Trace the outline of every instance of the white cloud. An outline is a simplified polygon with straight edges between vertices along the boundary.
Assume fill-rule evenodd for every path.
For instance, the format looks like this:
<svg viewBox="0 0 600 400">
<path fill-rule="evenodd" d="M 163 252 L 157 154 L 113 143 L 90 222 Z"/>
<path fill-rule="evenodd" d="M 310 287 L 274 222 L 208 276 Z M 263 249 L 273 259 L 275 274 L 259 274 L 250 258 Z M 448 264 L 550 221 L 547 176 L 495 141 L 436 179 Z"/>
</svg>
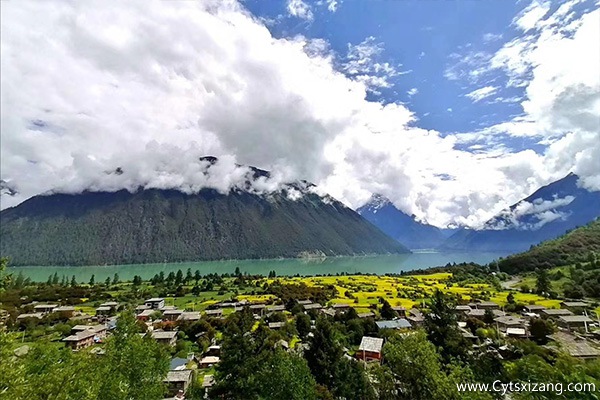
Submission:
<svg viewBox="0 0 600 400">
<path fill-rule="evenodd" d="M 438 225 L 453 223 L 477 226 L 505 207 L 572 169 L 582 175 L 584 185 L 599 185 L 598 132 L 585 130 L 588 101 L 579 95 L 595 87 L 587 74 L 568 78 L 568 71 L 580 72 L 582 42 L 589 42 L 594 33 L 586 20 L 574 19 L 573 36 L 559 47 L 572 58 L 565 66 L 548 66 L 564 56 L 534 55 L 533 79 L 527 87 L 527 119 L 506 122 L 516 131 L 529 126 L 535 135 L 540 123 L 565 132 L 552 141 L 543 155 L 529 150 L 510 154 L 500 146 L 475 152 L 459 150 L 467 139 L 486 140 L 494 131 L 442 136 L 438 132 L 417 128 L 414 113 L 404 105 L 366 101 L 369 90 L 391 84 L 390 77 L 399 75 L 398 67 L 382 59 L 382 45 L 371 39 L 349 49 L 348 63 L 339 67 L 326 42 L 302 37 L 275 39 L 263 24 L 235 1 L 209 1 L 199 2 L 131 1 L 125 3 L 1 2 L 1 118 L 0 179 L 4 180 L 0 191 L 19 190 L 17 196 L 2 195 L 2 207 L 12 206 L 29 197 L 49 190 L 78 191 L 84 189 L 111 190 L 141 186 L 177 188 L 189 192 L 206 186 L 225 190 L 245 185 L 247 169 L 236 167 L 236 163 L 253 165 L 274 171 L 273 179 L 256 182 L 255 190 L 268 191 L 291 179 L 306 179 L 355 208 L 369 199 L 372 193 L 383 193 L 405 212 Z M 549 104 L 558 112 L 548 117 L 541 112 L 541 94 L 556 98 L 548 86 L 554 79 L 559 87 L 577 88 L 576 83 L 584 83 L 583 91 L 567 92 Z M 200 155 L 218 155 L 223 164 L 204 176 Z M 120 166 L 123 174 L 110 173 Z"/>
<path fill-rule="evenodd" d="M 470 92 L 465 95 L 466 97 L 470 98 L 474 102 L 478 102 L 488 97 L 493 95 L 498 91 L 499 87 L 495 86 L 486 86 L 481 88 L 480 88 Z"/>
<path fill-rule="evenodd" d="M 371 36 L 356 45 L 348 44 L 348 50 L 343 68 L 344 72 L 355 79 L 366 84 L 368 89 L 375 91 L 379 88 L 387 88 L 392 87 L 391 78 L 408 73 L 412 71 L 398 71 L 396 67 L 387 62 L 379 61 L 384 48 L 383 43 L 376 41 L 375 37 Z"/>
<path fill-rule="evenodd" d="M 547 14 L 550 9 L 550 2 L 542 2 L 535 0 L 513 19 L 513 23 L 517 25 L 520 29 L 526 32 L 534 28 L 541 22 L 543 17 Z"/>
<path fill-rule="evenodd" d="M 292 16 L 309 21 L 313 20 L 314 16 L 310 6 L 302 0 L 288 0 L 287 7 L 288 13 Z"/>
<path fill-rule="evenodd" d="M 485 33 L 482 38 L 485 43 L 488 43 L 497 41 L 503 38 L 503 34 L 501 33 L 497 34 L 491 33 Z"/>
<path fill-rule="evenodd" d="M 563 219 L 568 217 L 568 213 L 559 209 L 568 205 L 576 199 L 572 196 L 566 196 L 562 198 L 555 196 L 552 200 L 536 199 L 532 202 L 524 201 L 519 202 L 514 208 L 505 210 L 499 214 L 499 217 L 486 224 L 487 229 L 501 230 L 514 228 L 524 230 L 537 230 L 548 223 L 558 219 Z"/>
<path fill-rule="evenodd" d="M 334 0 L 327 0 L 327 7 L 330 12 L 336 12 L 339 5 L 338 1 Z"/>
<path fill-rule="evenodd" d="M 417 88 L 412 88 L 407 91 L 407 94 L 411 97 L 415 95 L 419 92 Z"/>
</svg>

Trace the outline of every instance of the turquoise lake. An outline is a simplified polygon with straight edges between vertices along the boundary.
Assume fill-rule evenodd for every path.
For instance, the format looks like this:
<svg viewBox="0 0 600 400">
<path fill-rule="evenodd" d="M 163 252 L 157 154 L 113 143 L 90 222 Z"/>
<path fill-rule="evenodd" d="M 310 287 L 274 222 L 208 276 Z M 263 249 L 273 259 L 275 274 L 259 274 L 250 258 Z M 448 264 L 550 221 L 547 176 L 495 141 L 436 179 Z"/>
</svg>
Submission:
<svg viewBox="0 0 600 400">
<path fill-rule="evenodd" d="M 265 260 L 242 260 L 153 264 L 66 267 L 67 266 L 42 266 L 9 268 L 12 272 L 17 273 L 22 272 L 24 276 L 28 277 L 35 281 L 46 281 L 50 275 L 57 273 L 60 278 L 64 275 L 70 278 L 74 274 L 78 282 L 87 282 L 93 274 L 97 283 L 109 277 L 113 277 L 116 272 L 122 280 L 131 280 L 135 275 L 139 275 L 144 279 L 149 279 L 161 271 L 167 273 L 181 269 L 184 273 L 189 268 L 193 271 L 199 270 L 202 275 L 210 273 L 233 273 L 237 267 L 242 273 L 267 275 L 272 269 L 279 275 L 309 275 L 345 273 L 370 273 L 379 274 L 392 273 L 445 265 L 449 263 L 474 262 L 484 264 L 507 255 L 503 253 L 489 253 L 473 252 L 451 253 L 425 252 L 415 252 L 407 255 L 392 255 L 361 257 L 340 257 L 321 259 L 287 259 Z"/>
</svg>

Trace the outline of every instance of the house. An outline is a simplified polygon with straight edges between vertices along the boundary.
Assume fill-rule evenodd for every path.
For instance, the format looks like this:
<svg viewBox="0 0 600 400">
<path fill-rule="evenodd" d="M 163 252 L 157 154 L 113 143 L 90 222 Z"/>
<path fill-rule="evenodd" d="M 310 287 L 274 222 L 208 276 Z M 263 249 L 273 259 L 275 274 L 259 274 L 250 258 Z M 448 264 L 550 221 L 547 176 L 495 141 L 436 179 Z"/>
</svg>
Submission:
<svg viewBox="0 0 600 400">
<path fill-rule="evenodd" d="M 565 316 L 572 315 L 574 314 L 569 310 L 565 309 L 543 309 L 545 310 L 541 310 L 541 315 L 550 318 L 556 319 L 561 316 Z"/>
<path fill-rule="evenodd" d="M 366 312 L 364 313 L 357 313 L 358 318 L 364 319 L 367 318 L 374 318 L 375 316 L 376 315 L 372 312 Z"/>
<path fill-rule="evenodd" d="M 250 311 L 255 315 L 260 315 L 262 316 L 265 310 L 266 306 L 265 304 L 253 304 L 249 306 Z"/>
<path fill-rule="evenodd" d="M 381 360 L 381 352 L 383 345 L 383 338 L 378 338 L 363 336 L 358 350 L 355 355 L 356 358 L 364 361 Z"/>
<path fill-rule="evenodd" d="M 498 327 L 501 332 L 505 332 L 509 328 L 524 328 L 525 324 L 525 320 L 515 317 L 508 315 L 504 316 L 501 316 L 494 319 Z"/>
<path fill-rule="evenodd" d="M 150 320 L 150 316 L 156 312 L 158 311 L 151 309 L 146 309 L 137 315 L 136 318 L 141 321 L 148 321 Z"/>
<path fill-rule="evenodd" d="M 87 326 L 83 325 L 77 326 L 76 324 L 72 329 L 75 333 L 63 339 L 66 345 L 74 350 L 79 350 L 90 346 L 95 343 L 100 343 L 106 336 L 106 327 L 102 325 L 93 325 Z"/>
<path fill-rule="evenodd" d="M 566 309 L 571 311 L 574 313 L 580 313 L 589 308 L 589 304 L 585 302 L 581 301 L 564 301 L 560 303 L 562 309 Z"/>
<path fill-rule="evenodd" d="M 506 329 L 506 336 L 510 337 L 519 338 L 526 338 L 527 336 L 527 332 L 525 328 L 510 328 L 510 327 Z"/>
<path fill-rule="evenodd" d="M 273 306 L 268 306 L 266 309 L 268 313 L 277 312 L 281 312 L 285 311 L 285 306 L 283 305 L 271 305 Z"/>
<path fill-rule="evenodd" d="M 594 321 L 592 319 L 584 315 L 566 315 L 564 316 L 559 316 L 558 320 L 558 324 L 569 329 L 569 330 L 576 329 L 583 329 L 588 330 L 588 325 Z"/>
<path fill-rule="evenodd" d="M 220 362 L 220 358 L 216 356 L 206 356 L 201 359 L 199 364 L 199 368 L 209 368 L 219 363 Z"/>
<path fill-rule="evenodd" d="M 308 311 L 309 310 L 317 310 L 323 308 L 323 307 L 321 304 L 317 303 L 309 303 L 311 304 L 307 304 L 303 305 L 304 310 Z"/>
<path fill-rule="evenodd" d="M 378 328 L 381 329 L 408 329 L 412 328 L 411 324 L 410 323 L 407 319 L 402 318 L 394 320 L 378 321 L 375 322 Z"/>
<path fill-rule="evenodd" d="M 163 320 L 170 321 L 176 321 L 183 313 L 183 311 L 178 309 L 170 309 L 163 311 Z"/>
<path fill-rule="evenodd" d="M 221 350 L 221 346 L 219 345 L 210 345 L 204 355 L 207 356 L 215 356 L 219 357 L 220 355 Z"/>
<path fill-rule="evenodd" d="M 38 304 L 34 306 L 34 312 L 36 313 L 40 313 L 44 314 L 51 313 L 54 309 L 58 307 L 60 305 L 54 304 Z"/>
<path fill-rule="evenodd" d="M 189 360 L 185 358 L 175 357 L 170 360 L 170 368 L 169 368 L 171 371 L 188 369 L 186 368 L 187 364 Z"/>
<path fill-rule="evenodd" d="M 193 371 L 188 369 L 180 370 L 169 371 L 166 377 L 163 382 L 165 382 L 167 386 L 168 395 L 173 396 L 179 395 L 181 399 L 182 397 L 186 393 L 188 388 L 192 381 L 193 377 Z"/>
<path fill-rule="evenodd" d="M 305 300 L 301 300 L 297 301 L 297 304 L 301 305 L 305 305 L 313 303 L 312 302 L 312 301 L 307 299 Z"/>
<path fill-rule="evenodd" d="M 22 321 L 30 318 L 35 319 L 41 319 L 43 318 L 43 314 L 40 312 L 36 313 L 28 313 L 20 314 L 17 318 L 18 321 Z"/>
<path fill-rule="evenodd" d="M 560 346 L 559 347 L 558 351 L 562 350 L 571 356 L 575 358 L 586 360 L 589 359 L 596 359 L 600 358 L 600 351 L 595 347 L 590 344 L 590 342 L 583 337 L 566 332 L 559 331 L 551 335 L 546 336 Z M 545 347 L 557 351 L 556 347 L 549 346 Z"/>
<path fill-rule="evenodd" d="M 136 314 L 138 314 L 146 310 L 150 309 L 150 307 L 148 305 L 144 304 L 142 305 L 140 305 L 136 306 L 135 311 Z"/>
<path fill-rule="evenodd" d="M 106 317 L 104 316 L 109 316 L 112 310 L 112 308 L 108 306 L 101 306 L 96 308 L 96 316 L 101 316 Z"/>
<path fill-rule="evenodd" d="M 117 311 L 119 304 L 118 302 L 110 301 L 108 302 L 107 302 L 100 304 L 100 307 L 108 307 L 112 309 L 113 311 Z"/>
<path fill-rule="evenodd" d="M 399 317 L 405 317 L 406 315 L 406 308 L 401 306 L 392 306 L 391 309 L 397 313 Z"/>
<path fill-rule="evenodd" d="M 58 313 L 70 318 L 71 317 L 72 317 L 75 311 L 75 308 L 72 306 L 60 306 L 55 308 L 51 311 L 54 313 Z"/>
<path fill-rule="evenodd" d="M 459 328 L 461 334 L 464 338 L 474 342 L 478 340 L 478 337 L 472 334 L 473 333 L 469 330 L 464 328 Z"/>
<path fill-rule="evenodd" d="M 86 331 L 82 331 L 75 334 L 62 339 L 66 345 L 74 350 L 78 350 L 87 347 L 91 346 L 92 344 L 100 342 L 95 332 L 90 330 Z"/>
<path fill-rule="evenodd" d="M 209 309 L 205 310 L 205 314 L 208 316 L 213 317 L 221 317 L 223 314 L 223 309 L 221 308 L 217 309 Z"/>
<path fill-rule="evenodd" d="M 90 331 L 94 332 L 101 338 L 102 338 L 106 337 L 107 331 L 107 327 L 104 325 L 97 324 L 95 325 L 76 325 L 71 328 L 71 332 L 74 334 L 81 332 L 85 332 Z"/>
<path fill-rule="evenodd" d="M 161 309 L 165 307 L 165 302 L 164 298 L 149 298 L 151 299 L 147 299 L 144 303 L 148 308 L 155 309 Z"/>
<path fill-rule="evenodd" d="M 422 313 L 419 310 L 415 309 L 411 309 L 410 311 L 409 309 L 409 314 L 406 318 L 411 324 L 411 325 L 415 327 L 422 326 L 424 322 L 424 317 Z"/>
<path fill-rule="evenodd" d="M 284 322 L 272 322 L 267 324 L 270 329 L 279 329 L 285 326 L 286 323 Z"/>
<path fill-rule="evenodd" d="M 334 317 L 336 313 L 336 311 L 332 308 L 326 308 L 328 309 L 323 308 L 319 310 L 321 313 L 330 317 Z"/>
<path fill-rule="evenodd" d="M 466 305 L 457 305 L 454 309 L 454 313 L 460 316 L 465 316 L 472 310 L 470 306 Z"/>
<path fill-rule="evenodd" d="M 545 306 L 532 304 L 533 305 L 526 305 L 524 308 L 525 311 L 529 313 L 534 313 L 539 314 L 541 311 L 546 309 L 546 307 Z"/>
<path fill-rule="evenodd" d="M 201 317 L 200 312 L 181 312 L 183 313 L 179 316 L 179 320 L 184 321 L 197 321 L 201 319 Z"/>
<path fill-rule="evenodd" d="M 158 330 L 151 333 L 151 337 L 159 343 L 164 344 L 170 346 L 175 346 L 177 338 L 177 331 L 164 331 Z"/>
<path fill-rule="evenodd" d="M 468 304 L 469 307 L 477 309 L 484 309 L 482 310 L 491 309 L 489 310 L 499 309 L 500 307 L 497 303 L 489 301 L 481 301 L 479 302 L 473 302 Z"/>
<path fill-rule="evenodd" d="M 206 390 L 211 387 L 214 386 L 215 380 L 213 375 L 205 375 L 203 379 L 202 387 Z"/>
<path fill-rule="evenodd" d="M 345 303 L 337 303 L 339 304 L 334 304 L 330 307 L 332 308 L 337 312 L 342 312 L 348 310 L 350 307 L 350 305 Z"/>
</svg>

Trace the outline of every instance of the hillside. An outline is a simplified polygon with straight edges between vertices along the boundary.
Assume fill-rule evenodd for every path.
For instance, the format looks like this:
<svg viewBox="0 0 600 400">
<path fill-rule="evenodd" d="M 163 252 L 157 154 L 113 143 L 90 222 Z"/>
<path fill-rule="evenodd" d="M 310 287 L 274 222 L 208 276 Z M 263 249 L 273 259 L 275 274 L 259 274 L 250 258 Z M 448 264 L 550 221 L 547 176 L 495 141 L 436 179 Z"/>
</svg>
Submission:
<svg viewBox="0 0 600 400">
<path fill-rule="evenodd" d="M 567 231 L 586 224 L 600 216 L 600 191 L 592 192 L 578 186 L 578 175 L 570 174 L 564 178 L 543 187 L 539 189 L 529 196 L 513 205 L 486 222 L 481 230 L 461 229 L 444 242 L 441 248 L 448 250 L 490 251 L 522 252 L 543 241 L 553 239 L 563 234 Z"/>
<path fill-rule="evenodd" d="M 502 271 L 513 273 L 524 271 L 533 270 L 537 268 L 548 268 L 576 263 L 589 260 L 591 254 L 600 254 L 600 219 L 585 226 L 575 229 L 556 239 L 544 242 L 523 253 L 513 255 L 499 261 L 499 267 Z"/>
<path fill-rule="evenodd" d="M 16 207 L 4 210 L 0 214 L 0 254 L 11 258 L 11 265 L 91 265 L 170 262 L 201 260 L 294 257 L 310 254 L 323 254 L 328 256 L 397 253 L 409 252 L 406 248 L 387 236 L 350 209 L 329 197 L 324 198 L 309 192 L 291 201 L 285 190 L 268 195 L 258 195 L 235 190 L 226 195 L 205 189 L 192 196 L 175 190 L 143 190 L 133 193 L 123 190 L 115 192 L 85 192 L 81 194 L 56 194 L 31 198 Z"/>
<path fill-rule="evenodd" d="M 414 217 L 407 214 L 398 209 L 385 197 L 378 195 L 373 195 L 369 202 L 357 209 L 358 213 L 380 229 L 385 233 L 411 249 L 427 249 L 438 247 L 446 238 L 442 230 L 434 226 L 419 222 Z"/>
</svg>

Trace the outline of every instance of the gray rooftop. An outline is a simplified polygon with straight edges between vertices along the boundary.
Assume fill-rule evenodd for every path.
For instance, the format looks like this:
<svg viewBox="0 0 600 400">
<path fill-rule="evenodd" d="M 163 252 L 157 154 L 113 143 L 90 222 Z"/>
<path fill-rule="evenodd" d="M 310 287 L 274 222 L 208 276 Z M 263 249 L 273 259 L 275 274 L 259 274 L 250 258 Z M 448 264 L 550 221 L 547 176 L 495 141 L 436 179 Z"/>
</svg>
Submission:
<svg viewBox="0 0 600 400">
<path fill-rule="evenodd" d="M 167 373 L 167 377 L 165 378 L 164 382 L 186 382 L 191 380 L 192 370 L 188 370 L 184 369 L 185 370 L 178 370 L 170 371 Z"/>
<path fill-rule="evenodd" d="M 268 327 L 271 329 L 281 328 L 281 327 L 285 326 L 285 322 L 273 322 L 268 324 Z"/>
<path fill-rule="evenodd" d="M 383 339 L 381 338 L 372 338 L 374 337 L 363 336 L 359 347 L 359 351 L 365 351 L 378 353 L 381 352 L 382 347 L 383 345 Z"/>
<path fill-rule="evenodd" d="M 398 329 L 411 328 L 411 323 L 407 320 L 402 318 L 402 319 L 393 320 L 381 321 L 377 321 L 376 324 L 377 325 L 379 329 Z"/>
<path fill-rule="evenodd" d="M 565 316 L 560 316 L 559 319 L 561 322 L 572 323 L 590 323 L 594 321 L 590 318 L 584 315 L 567 315 Z"/>
<path fill-rule="evenodd" d="M 151 335 L 153 339 L 158 339 L 156 340 L 165 339 L 171 339 L 177 336 L 177 331 L 153 331 Z"/>
</svg>

